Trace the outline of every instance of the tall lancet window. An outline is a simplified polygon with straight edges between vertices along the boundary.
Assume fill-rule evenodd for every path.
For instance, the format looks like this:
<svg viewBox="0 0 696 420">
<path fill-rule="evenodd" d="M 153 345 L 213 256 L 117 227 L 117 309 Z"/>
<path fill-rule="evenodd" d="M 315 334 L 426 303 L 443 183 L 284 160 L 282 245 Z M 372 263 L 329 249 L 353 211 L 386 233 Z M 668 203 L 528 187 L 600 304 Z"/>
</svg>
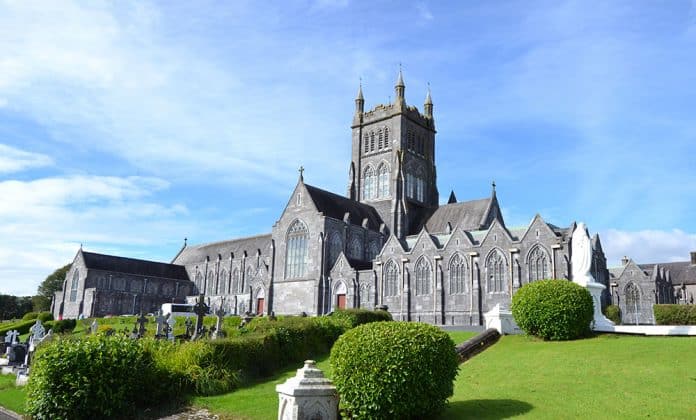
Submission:
<svg viewBox="0 0 696 420">
<path fill-rule="evenodd" d="M 234 268 L 232 274 L 232 281 L 231 292 L 234 293 L 239 293 L 240 284 L 239 283 L 239 270 L 236 268 Z"/>
<path fill-rule="evenodd" d="M 378 195 L 381 199 L 389 196 L 389 168 L 387 164 L 384 163 L 379 166 L 378 173 Z"/>
<path fill-rule="evenodd" d="M 506 283 L 507 283 L 506 268 L 506 262 L 505 258 L 500 251 L 496 250 L 490 254 L 486 263 L 487 279 L 487 288 L 489 293 L 498 293 L 505 292 L 507 288 Z"/>
<path fill-rule="evenodd" d="M 528 281 L 531 282 L 550 278 L 548 267 L 549 267 L 548 258 L 547 254 L 541 247 L 537 245 L 530 252 L 528 258 Z"/>
<path fill-rule="evenodd" d="M 415 275 L 415 295 L 425 295 L 430 293 L 431 277 L 431 267 L 429 262 L 425 258 L 421 258 L 416 264 Z"/>
<path fill-rule="evenodd" d="M 629 321 L 634 322 L 632 321 L 638 322 L 638 318 L 641 311 L 640 291 L 637 285 L 633 283 L 628 283 L 625 288 L 625 309 L 628 316 L 627 317 Z"/>
<path fill-rule="evenodd" d="M 77 298 L 79 279 L 79 273 L 77 269 L 74 272 L 73 277 L 71 282 L 70 295 L 70 301 L 72 302 L 76 302 Z"/>
<path fill-rule="evenodd" d="M 389 260 L 385 266 L 384 271 L 384 295 L 390 297 L 398 295 L 399 291 L 399 270 L 396 264 L 393 260 Z"/>
<path fill-rule="evenodd" d="M 332 232 L 329 243 L 329 268 L 333 267 L 340 253 L 343 249 L 343 242 L 341 236 L 338 232 Z"/>
<path fill-rule="evenodd" d="M 285 278 L 296 278 L 304 276 L 306 271 L 306 264 L 308 241 L 308 229 L 301 221 L 297 220 L 289 227 L 286 241 L 287 247 L 285 270 Z"/>
<path fill-rule="evenodd" d="M 452 258 L 450 262 L 449 272 L 450 288 L 450 294 L 461 294 L 466 292 L 466 268 L 467 268 L 465 260 L 458 254 L 455 254 Z"/>
<path fill-rule="evenodd" d="M 227 289 L 228 283 L 229 278 L 227 270 L 223 267 L 220 272 L 219 279 L 219 288 L 218 286 L 219 291 L 217 292 L 221 295 L 229 294 L 229 290 Z"/>
<path fill-rule="evenodd" d="M 373 167 L 368 165 L 364 173 L 364 185 L 363 198 L 367 200 L 376 198 L 377 192 L 377 176 Z"/>
</svg>

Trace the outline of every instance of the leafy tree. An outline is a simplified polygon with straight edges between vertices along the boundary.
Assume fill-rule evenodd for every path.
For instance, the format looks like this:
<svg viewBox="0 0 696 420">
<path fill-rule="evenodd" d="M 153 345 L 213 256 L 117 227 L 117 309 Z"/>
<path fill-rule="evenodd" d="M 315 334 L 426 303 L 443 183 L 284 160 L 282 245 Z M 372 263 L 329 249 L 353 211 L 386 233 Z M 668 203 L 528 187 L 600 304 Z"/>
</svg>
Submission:
<svg viewBox="0 0 696 420">
<path fill-rule="evenodd" d="M 26 313 L 32 311 L 32 306 L 31 297 L 21 297 L 9 295 L 0 295 L 0 319 L 4 320 L 21 318 Z"/>
<path fill-rule="evenodd" d="M 38 295 L 46 297 L 50 300 L 54 296 L 54 292 L 62 290 L 66 275 L 71 265 L 70 263 L 62 267 L 57 269 L 51 274 L 39 285 L 38 290 Z"/>
</svg>

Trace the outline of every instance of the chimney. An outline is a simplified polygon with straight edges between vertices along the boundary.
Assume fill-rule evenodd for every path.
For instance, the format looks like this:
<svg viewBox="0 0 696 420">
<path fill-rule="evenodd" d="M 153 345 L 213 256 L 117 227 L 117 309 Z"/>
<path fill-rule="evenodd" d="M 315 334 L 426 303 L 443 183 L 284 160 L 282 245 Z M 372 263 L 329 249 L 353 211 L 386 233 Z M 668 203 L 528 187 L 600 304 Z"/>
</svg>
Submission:
<svg viewBox="0 0 696 420">
<path fill-rule="evenodd" d="M 624 256 L 621 261 L 623 266 L 626 266 L 628 264 L 629 260 L 630 259 L 626 256 Z"/>
<path fill-rule="evenodd" d="M 692 265 L 696 265 L 696 251 L 692 251 L 690 254 L 691 258 L 691 263 Z"/>
</svg>

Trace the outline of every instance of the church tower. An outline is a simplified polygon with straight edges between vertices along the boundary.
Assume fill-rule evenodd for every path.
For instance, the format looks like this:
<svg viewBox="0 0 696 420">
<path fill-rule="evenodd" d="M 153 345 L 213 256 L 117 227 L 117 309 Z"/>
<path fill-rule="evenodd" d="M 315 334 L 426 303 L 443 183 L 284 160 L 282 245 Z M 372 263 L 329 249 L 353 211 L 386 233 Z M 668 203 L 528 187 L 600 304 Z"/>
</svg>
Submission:
<svg viewBox="0 0 696 420">
<path fill-rule="evenodd" d="M 395 87 L 395 100 L 389 104 L 380 104 L 365 112 L 363 93 L 360 85 L 355 102 L 355 110 L 352 126 L 352 159 L 349 172 L 348 195 L 351 199 L 371 205 L 377 210 L 390 232 L 401 238 L 418 231 L 422 227 L 418 224 L 438 206 L 439 196 L 436 185 L 435 150 L 435 128 L 431 95 L 428 89 L 422 114 L 415 106 L 407 105 L 405 99 L 405 86 L 400 69 Z"/>
</svg>

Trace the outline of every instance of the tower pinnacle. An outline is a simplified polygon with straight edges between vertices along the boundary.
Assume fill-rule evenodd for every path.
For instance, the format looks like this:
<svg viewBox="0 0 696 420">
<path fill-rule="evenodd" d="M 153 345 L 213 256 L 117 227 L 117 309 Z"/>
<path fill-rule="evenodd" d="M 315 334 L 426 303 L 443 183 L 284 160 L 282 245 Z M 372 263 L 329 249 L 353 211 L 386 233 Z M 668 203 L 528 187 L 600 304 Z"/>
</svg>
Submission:
<svg viewBox="0 0 696 420">
<path fill-rule="evenodd" d="M 428 83 L 427 93 L 425 99 L 424 106 L 425 115 L 428 119 L 433 117 L 433 105 L 431 95 L 430 84 Z"/>
<path fill-rule="evenodd" d="M 362 83 L 360 78 L 360 80 L 359 87 L 357 95 L 355 99 L 356 109 L 356 113 L 360 113 L 364 112 L 364 99 L 362 91 Z"/>
<path fill-rule="evenodd" d="M 405 86 L 402 73 L 401 64 L 399 66 L 399 70 L 397 82 L 395 86 L 396 97 L 395 98 L 397 104 L 405 104 L 404 91 L 405 93 Z"/>
</svg>

